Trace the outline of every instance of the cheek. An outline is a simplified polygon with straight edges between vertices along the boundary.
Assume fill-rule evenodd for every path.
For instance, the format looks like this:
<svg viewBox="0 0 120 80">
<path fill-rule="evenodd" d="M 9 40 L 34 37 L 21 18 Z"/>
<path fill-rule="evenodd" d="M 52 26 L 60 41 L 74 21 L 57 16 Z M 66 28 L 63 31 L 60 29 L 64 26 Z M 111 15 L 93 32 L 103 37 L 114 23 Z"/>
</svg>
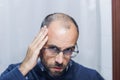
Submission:
<svg viewBox="0 0 120 80">
<path fill-rule="evenodd" d="M 47 66 L 48 66 L 55 63 L 54 60 L 55 62 L 54 58 L 47 55 L 46 54 L 45 52 L 44 55 L 42 57 L 43 63 Z"/>
<path fill-rule="evenodd" d="M 69 62 L 71 58 L 67 58 L 66 60 L 65 58 L 64 65 L 67 65 Z"/>
</svg>

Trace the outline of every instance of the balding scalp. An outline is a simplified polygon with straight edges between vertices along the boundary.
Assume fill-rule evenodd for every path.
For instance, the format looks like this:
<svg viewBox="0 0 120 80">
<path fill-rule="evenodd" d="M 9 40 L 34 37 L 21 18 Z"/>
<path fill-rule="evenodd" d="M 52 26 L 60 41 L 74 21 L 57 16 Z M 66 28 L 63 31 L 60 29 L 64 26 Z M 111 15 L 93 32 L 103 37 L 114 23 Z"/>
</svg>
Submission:
<svg viewBox="0 0 120 80">
<path fill-rule="evenodd" d="M 66 14 L 62 13 L 55 13 L 51 14 L 48 14 L 50 15 L 46 16 L 41 25 L 41 27 L 47 26 L 48 27 L 49 26 L 51 22 L 56 21 L 61 21 L 61 25 L 67 29 L 70 29 L 70 23 L 73 23 L 77 29 L 78 34 L 79 33 L 79 29 L 77 24 L 75 20 L 70 16 Z"/>
</svg>

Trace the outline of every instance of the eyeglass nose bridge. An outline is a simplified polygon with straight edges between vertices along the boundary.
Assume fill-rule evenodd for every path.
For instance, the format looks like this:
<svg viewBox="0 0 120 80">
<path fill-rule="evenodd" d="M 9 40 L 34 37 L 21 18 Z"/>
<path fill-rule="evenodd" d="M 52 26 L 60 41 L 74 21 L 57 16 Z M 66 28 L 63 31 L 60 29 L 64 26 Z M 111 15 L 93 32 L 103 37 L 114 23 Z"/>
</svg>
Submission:
<svg viewBox="0 0 120 80">
<path fill-rule="evenodd" d="M 62 52 L 64 56 L 67 55 L 68 55 L 68 51 L 64 50 L 57 49 L 59 50 L 56 51 L 57 55 Z M 70 52 L 69 51 L 69 53 L 70 53 Z"/>
<path fill-rule="evenodd" d="M 56 56 L 60 55 L 62 51 L 62 57 L 66 58 L 68 56 L 65 54 L 65 50 L 60 50 L 60 48 L 57 52 L 56 50 Z"/>
</svg>

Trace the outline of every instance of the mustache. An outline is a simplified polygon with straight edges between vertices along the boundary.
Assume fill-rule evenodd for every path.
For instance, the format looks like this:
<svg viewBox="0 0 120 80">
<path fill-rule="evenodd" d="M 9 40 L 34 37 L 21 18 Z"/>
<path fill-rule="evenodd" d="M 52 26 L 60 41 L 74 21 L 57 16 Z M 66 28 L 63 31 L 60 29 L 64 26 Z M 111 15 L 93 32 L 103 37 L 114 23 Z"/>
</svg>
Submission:
<svg viewBox="0 0 120 80">
<path fill-rule="evenodd" d="M 65 65 L 57 63 L 53 64 L 55 65 L 49 65 L 49 67 L 55 67 L 64 68 L 65 66 Z"/>
</svg>

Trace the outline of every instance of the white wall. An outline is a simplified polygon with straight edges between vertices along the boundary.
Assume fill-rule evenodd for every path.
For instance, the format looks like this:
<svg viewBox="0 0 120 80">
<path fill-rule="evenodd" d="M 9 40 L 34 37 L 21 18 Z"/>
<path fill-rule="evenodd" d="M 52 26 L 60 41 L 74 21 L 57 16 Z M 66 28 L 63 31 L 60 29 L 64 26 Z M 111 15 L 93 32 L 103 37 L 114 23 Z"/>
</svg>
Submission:
<svg viewBox="0 0 120 80">
<path fill-rule="evenodd" d="M 14 63 L 21 62 L 23 59 L 26 53 L 27 47 L 34 37 L 39 30 L 40 25 L 43 19 L 47 14 L 55 12 L 63 12 L 68 14 L 74 17 L 77 22 L 79 26 L 80 32 L 80 37 L 78 42 L 79 46 L 80 53 L 79 54 L 75 59 L 77 62 L 85 66 L 95 69 L 107 80 L 112 80 L 112 38 L 111 11 L 111 0 L 75 0 L 77 1 L 69 0 L 50 0 L 52 1 L 44 0 L 0 0 L 0 51 L 0 74 L 4 70 L 6 69 L 9 64 Z"/>
<path fill-rule="evenodd" d="M 112 80 L 112 65 L 111 67 L 112 63 L 112 12 L 111 8 L 112 8 L 111 4 L 112 4 L 110 0 L 100 0 L 100 7 L 101 21 L 101 72 L 104 76 L 106 79 L 107 80 Z"/>
</svg>

